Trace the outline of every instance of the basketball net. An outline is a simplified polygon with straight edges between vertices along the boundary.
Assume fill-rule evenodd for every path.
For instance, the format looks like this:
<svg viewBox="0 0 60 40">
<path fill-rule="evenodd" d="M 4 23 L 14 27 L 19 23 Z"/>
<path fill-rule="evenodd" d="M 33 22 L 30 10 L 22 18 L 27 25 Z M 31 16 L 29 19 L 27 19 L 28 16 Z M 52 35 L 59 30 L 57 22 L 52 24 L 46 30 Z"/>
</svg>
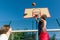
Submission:
<svg viewBox="0 0 60 40">
<path fill-rule="evenodd" d="M 40 18 L 41 16 L 41 10 L 39 9 L 33 9 L 32 12 L 32 16 L 36 18 Z"/>
</svg>

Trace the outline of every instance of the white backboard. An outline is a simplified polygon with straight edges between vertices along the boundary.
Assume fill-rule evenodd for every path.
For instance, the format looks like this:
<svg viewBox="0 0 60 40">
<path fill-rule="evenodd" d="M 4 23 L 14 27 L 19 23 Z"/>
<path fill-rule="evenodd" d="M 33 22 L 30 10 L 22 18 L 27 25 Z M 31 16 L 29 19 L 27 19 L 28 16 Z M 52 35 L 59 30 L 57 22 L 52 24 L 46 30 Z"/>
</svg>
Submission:
<svg viewBox="0 0 60 40">
<path fill-rule="evenodd" d="M 33 16 L 33 12 L 38 13 L 40 13 L 39 16 L 44 15 L 44 14 L 48 16 L 46 17 L 51 17 L 49 12 L 48 9 L 49 8 L 27 8 L 26 10 L 25 8 L 24 17 L 25 18 L 32 18 Z"/>
</svg>

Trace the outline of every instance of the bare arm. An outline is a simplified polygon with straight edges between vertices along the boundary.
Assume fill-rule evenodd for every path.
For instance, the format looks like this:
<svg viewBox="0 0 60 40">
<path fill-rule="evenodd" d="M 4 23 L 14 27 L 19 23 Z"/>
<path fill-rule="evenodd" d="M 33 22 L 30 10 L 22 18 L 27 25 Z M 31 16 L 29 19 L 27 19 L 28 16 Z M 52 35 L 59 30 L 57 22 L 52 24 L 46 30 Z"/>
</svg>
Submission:
<svg viewBox="0 0 60 40">
<path fill-rule="evenodd" d="M 10 33 L 11 35 L 12 28 L 10 28 L 8 32 L 6 34 L 9 39 Z"/>
<path fill-rule="evenodd" d="M 42 30 L 45 31 L 46 31 L 46 22 L 47 21 L 43 20 L 44 26 Z"/>
</svg>

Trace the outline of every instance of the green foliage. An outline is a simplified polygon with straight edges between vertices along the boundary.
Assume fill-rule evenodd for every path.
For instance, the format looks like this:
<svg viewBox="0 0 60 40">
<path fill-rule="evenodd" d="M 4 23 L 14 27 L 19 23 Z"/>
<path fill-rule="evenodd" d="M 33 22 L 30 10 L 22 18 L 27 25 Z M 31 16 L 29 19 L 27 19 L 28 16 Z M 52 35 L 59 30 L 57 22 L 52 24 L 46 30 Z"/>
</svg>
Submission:
<svg viewBox="0 0 60 40">
<path fill-rule="evenodd" d="M 33 33 L 35 34 L 29 33 L 25 32 L 27 33 L 21 32 L 23 33 L 17 32 L 15 33 L 12 33 L 11 35 L 9 39 L 10 40 L 33 40 L 34 39 L 35 40 L 35 35 L 37 34 Z M 13 34 L 13 37 L 12 35 Z"/>
</svg>

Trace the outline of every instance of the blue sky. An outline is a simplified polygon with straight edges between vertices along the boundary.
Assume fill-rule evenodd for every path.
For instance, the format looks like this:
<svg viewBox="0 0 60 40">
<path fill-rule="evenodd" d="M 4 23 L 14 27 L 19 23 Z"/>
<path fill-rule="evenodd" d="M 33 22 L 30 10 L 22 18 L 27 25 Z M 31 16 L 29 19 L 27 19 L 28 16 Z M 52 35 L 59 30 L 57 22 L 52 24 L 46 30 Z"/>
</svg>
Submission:
<svg viewBox="0 0 60 40">
<path fill-rule="evenodd" d="M 12 29 L 15 29 L 13 30 L 18 29 L 24 29 L 25 28 L 32 29 L 32 19 L 33 21 L 34 22 L 36 21 L 32 18 L 24 19 L 23 16 L 25 7 L 26 8 L 33 8 L 32 4 L 32 2 L 35 2 L 37 4 L 34 8 L 43 8 L 47 7 L 48 8 L 51 15 L 51 18 L 48 18 L 47 21 L 47 28 L 51 29 L 52 28 L 59 28 L 59 27 L 55 19 L 58 18 L 58 20 L 60 20 L 60 7 L 59 3 L 60 5 L 60 0 L 0 0 L 0 27 L 5 24 L 9 24 L 9 21 L 12 21 L 11 25 Z M 34 23 L 34 30 L 36 28 L 36 24 Z M 59 22 L 60 22 L 60 21 L 59 21 Z"/>
</svg>

